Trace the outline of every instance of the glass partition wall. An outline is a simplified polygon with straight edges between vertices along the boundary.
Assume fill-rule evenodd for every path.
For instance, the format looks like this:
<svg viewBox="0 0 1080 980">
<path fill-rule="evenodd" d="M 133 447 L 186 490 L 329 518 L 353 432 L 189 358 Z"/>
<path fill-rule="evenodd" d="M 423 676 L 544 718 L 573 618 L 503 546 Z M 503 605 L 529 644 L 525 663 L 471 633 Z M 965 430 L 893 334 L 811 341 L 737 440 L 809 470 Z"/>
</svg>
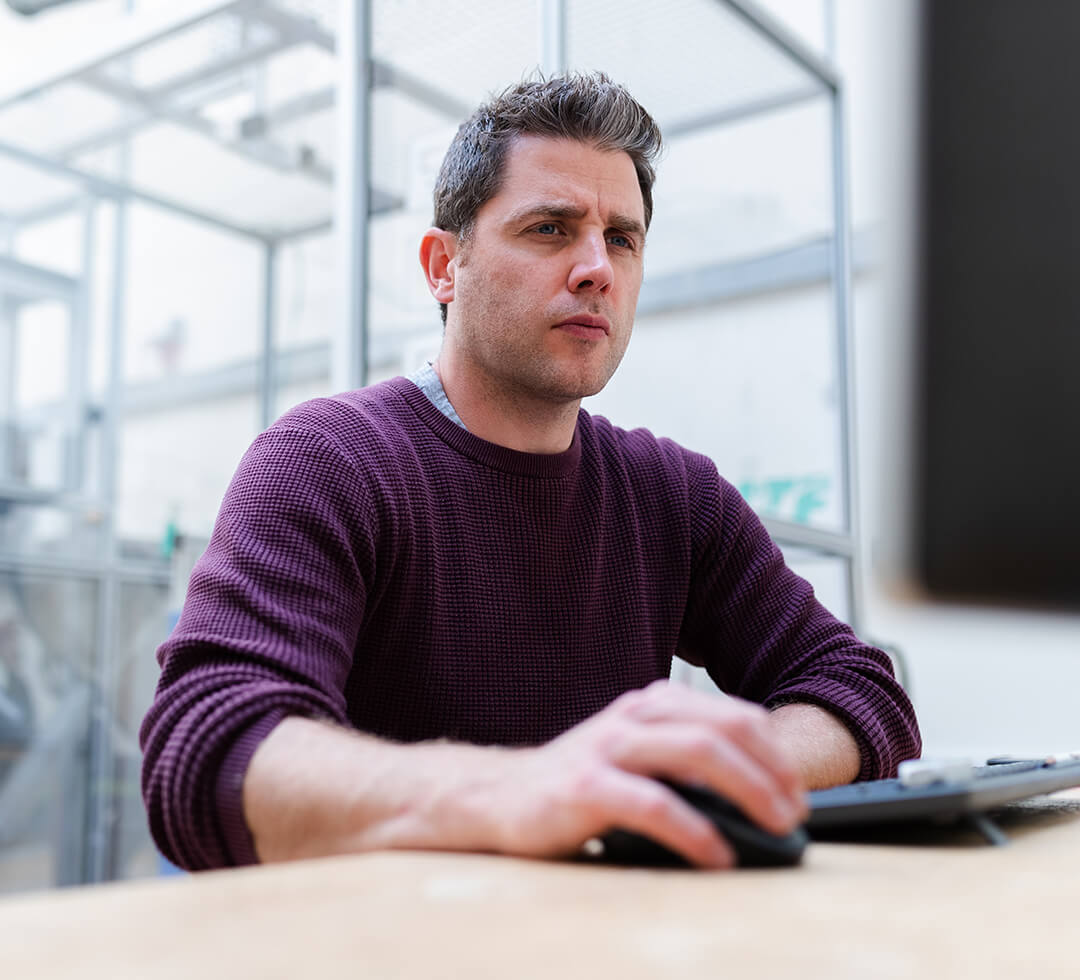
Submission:
<svg viewBox="0 0 1080 980">
<path fill-rule="evenodd" d="M 790 559 L 838 614 L 858 619 L 859 608 L 850 405 L 847 233 L 840 87 L 829 66 L 746 0 L 675 0 L 662 6 L 601 0 L 407 0 L 191 0 L 182 6 L 148 1 L 46 53 L 14 79 L 0 71 L 0 762 L 0 891 L 163 873 L 139 802 L 138 728 L 157 679 L 154 651 L 170 629 L 232 471 L 253 435 L 297 401 L 411 371 L 438 352 L 442 326 L 415 259 L 419 236 L 431 221 L 431 189 L 442 154 L 463 117 L 483 98 L 533 70 L 598 69 L 625 83 L 656 117 L 666 135 L 635 337 L 616 379 L 587 406 L 625 426 L 643 425 L 710 455 L 763 516 Z"/>
</svg>

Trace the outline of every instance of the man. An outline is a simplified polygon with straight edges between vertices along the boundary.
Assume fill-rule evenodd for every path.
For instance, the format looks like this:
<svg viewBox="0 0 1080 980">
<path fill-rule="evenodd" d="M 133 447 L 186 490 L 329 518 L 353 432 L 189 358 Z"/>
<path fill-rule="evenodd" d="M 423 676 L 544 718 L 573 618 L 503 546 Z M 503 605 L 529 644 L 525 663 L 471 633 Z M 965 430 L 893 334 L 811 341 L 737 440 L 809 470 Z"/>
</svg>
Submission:
<svg viewBox="0 0 1080 980">
<path fill-rule="evenodd" d="M 733 852 L 711 825 L 654 777 L 709 785 L 770 831 L 787 832 L 805 816 L 804 788 L 884 776 L 920 750 L 914 714 L 883 653 L 862 644 L 818 604 L 809 585 L 791 572 L 753 514 L 709 460 L 642 430 L 625 432 L 580 410 L 580 399 L 603 388 L 627 349 L 641 280 L 659 131 L 644 109 L 602 75 L 524 82 L 491 101 L 462 126 L 446 156 L 435 193 L 435 224 L 421 240 L 420 262 L 446 322 L 440 357 L 425 373 L 296 407 L 254 442 L 229 488 L 209 548 L 193 573 L 181 621 L 159 653 L 164 673 L 142 731 L 145 795 L 154 837 L 169 858 L 188 868 L 395 847 L 482 850 L 538 856 L 572 855 L 587 840 L 615 826 L 644 833 L 701 866 L 730 866 Z M 729 699 L 666 683 L 673 654 L 706 666 Z"/>
</svg>

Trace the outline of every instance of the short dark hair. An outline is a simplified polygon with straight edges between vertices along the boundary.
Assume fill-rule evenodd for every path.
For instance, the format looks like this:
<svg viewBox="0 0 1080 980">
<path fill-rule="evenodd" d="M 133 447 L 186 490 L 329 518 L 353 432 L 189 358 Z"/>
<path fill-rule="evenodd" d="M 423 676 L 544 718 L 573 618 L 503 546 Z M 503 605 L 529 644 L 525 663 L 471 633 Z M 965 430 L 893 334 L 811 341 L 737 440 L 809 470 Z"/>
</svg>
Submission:
<svg viewBox="0 0 1080 980">
<path fill-rule="evenodd" d="M 460 126 L 444 158 L 434 190 L 434 226 L 455 233 L 461 241 L 468 238 L 480 208 L 499 191 L 508 149 L 521 134 L 576 140 L 606 150 L 627 152 L 634 165 L 643 199 L 645 225 L 648 229 L 652 215 L 652 187 L 655 180 L 654 164 L 661 147 L 661 131 L 651 116 L 626 90 L 603 73 L 573 73 L 546 78 L 540 73 L 496 94 Z M 446 321 L 446 304 L 440 304 L 444 325 Z"/>
</svg>

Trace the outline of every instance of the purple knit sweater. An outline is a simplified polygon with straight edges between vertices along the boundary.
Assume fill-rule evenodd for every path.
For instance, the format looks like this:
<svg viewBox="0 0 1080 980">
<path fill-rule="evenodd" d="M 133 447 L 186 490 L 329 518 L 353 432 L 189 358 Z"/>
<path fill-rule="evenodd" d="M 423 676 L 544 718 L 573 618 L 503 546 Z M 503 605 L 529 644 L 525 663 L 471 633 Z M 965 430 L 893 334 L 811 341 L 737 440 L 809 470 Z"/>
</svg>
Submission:
<svg viewBox="0 0 1080 980">
<path fill-rule="evenodd" d="M 818 603 L 809 584 L 791 572 L 754 514 L 708 459 L 642 430 L 628 432 L 581 411 L 571 449 L 556 455 L 525 454 L 482 441 L 447 418 L 410 381 L 400 378 L 363 390 L 300 405 L 258 437 L 243 459 L 225 497 L 209 547 L 193 571 L 181 619 L 157 654 L 163 670 L 154 702 L 142 726 L 144 795 L 153 836 L 166 857 L 190 869 L 254 862 L 256 853 L 240 807 L 243 775 L 257 745 L 286 714 L 320 717 L 405 742 L 440 737 L 483 744 L 524 745 L 545 742 L 604 707 L 622 692 L 668 676 L 674 654 L 704 666 L 724 691 L 768 705 L 799 700 L 824 706 L 846 723 L 860 744 L 863 779 L 887 776 L 921 748 L 915 717 L 884 653 L 862 644 Z"/>
</svg>

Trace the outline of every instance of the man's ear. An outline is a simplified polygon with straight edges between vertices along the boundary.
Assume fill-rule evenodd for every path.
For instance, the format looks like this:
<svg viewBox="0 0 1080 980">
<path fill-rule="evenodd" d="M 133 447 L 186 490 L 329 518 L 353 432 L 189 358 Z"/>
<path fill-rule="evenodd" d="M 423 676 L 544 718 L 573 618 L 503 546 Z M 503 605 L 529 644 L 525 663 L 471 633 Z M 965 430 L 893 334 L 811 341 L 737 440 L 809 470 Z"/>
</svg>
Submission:
<svg viewBox="0 0 1080 980">
<path fill-rule="evenodd" d="M 427 280 L 430 292 L 439 303 L 447 304 L 453 301 L 455 284 L 456 260 L 459 245 L 456 233 L 433 227 L 427 230 L 420 241 L 419 258 Z"/>
</svg>

